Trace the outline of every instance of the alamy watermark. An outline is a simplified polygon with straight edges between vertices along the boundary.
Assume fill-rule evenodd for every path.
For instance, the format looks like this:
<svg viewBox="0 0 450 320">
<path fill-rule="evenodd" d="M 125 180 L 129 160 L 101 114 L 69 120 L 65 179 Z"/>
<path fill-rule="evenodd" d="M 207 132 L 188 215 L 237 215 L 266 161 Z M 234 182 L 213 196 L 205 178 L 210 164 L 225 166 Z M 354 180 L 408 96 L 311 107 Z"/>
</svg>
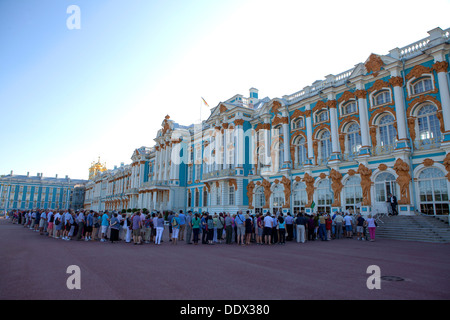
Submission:
<svg viewBox="0 0 450 320">
<path fill-rule="evenodd" d="M 66 23 L 66 25 L 69 30 L 80 29 L 81 29 L 81 11 L 79 6 L 75 5 L 71 5 L 67 7 L 66 13 L 71 15 L 67 18 Z"/>
<path fill-rule="evenodd" d="M 375 265 L 372 265 L 368 267 L 366 272 L 367 274 L 371 274 L 368 278 L 366 282 L 366 285 L 369 290 L 377 289 L 377 290 L 381 289 L 381 270 L 379 266 Z"/>
<path fill-rule="evenodd" d="M 67 274 L 71 274 L 68 278 L 66 282 L 66 285 L 69 290 L 81 290 L 81 270 L 79 266 L 75 265 L 72 265 L 67 268 L 66 272 Z"/>
</svg>

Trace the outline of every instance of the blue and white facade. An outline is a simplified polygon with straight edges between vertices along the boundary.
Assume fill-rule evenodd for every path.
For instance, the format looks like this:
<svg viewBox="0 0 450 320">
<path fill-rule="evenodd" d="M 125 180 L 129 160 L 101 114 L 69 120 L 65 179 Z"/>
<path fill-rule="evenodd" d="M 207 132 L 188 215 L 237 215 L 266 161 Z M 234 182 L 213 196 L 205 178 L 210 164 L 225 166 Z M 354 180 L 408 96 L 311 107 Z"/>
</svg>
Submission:
<svg viewBox="0 0 450 320">
<path fill-rule="evenodd" d="M 166 116 L 151 148 L 142 147 L 133 152 L 131 164 L 100 173 L 88 183 L 85 207 L 97 210 L 116 210 L 132 208 L 146 208 L 150 210 L 185 210 L 217 212 L 234 212 L 240 209 L 254 212 L 347 211 L 366 213 L 387 212 L 387 194 L 392 193 L 398 198 L 400 214 L 412 214 L 416 211 L 431 214 L 449 214 L 450 150 L 449 29 L 436 28 L 428 32 L 429 36 L 405 47 L 392 49 L 387 55 L 373 54 L 353 68 L 337 75 L 329 75 L 295 93 L 276 98 L 261 98 L 257 89 L 251 87 L 249 97 L 236 95 L 212 108 L 209 118 L 198 125 L 182 126 Z"/>
<path fill-rule="evenodd" d="M 64 178 L 53 177 L 55 178 L 45 177 L 40 172 L 36 176 L 24 175 L 15 175 L 12 170 L 10 175 L 0 176 L 0 211 L 5 212 L 12 210 L 21 210 L 50 209 L 54 210 L 73 209 L 83 209 L 85 188 L 84 185 L 88 180 L 77 180 L 71 179 L 67 176 Z"/>
</svg>

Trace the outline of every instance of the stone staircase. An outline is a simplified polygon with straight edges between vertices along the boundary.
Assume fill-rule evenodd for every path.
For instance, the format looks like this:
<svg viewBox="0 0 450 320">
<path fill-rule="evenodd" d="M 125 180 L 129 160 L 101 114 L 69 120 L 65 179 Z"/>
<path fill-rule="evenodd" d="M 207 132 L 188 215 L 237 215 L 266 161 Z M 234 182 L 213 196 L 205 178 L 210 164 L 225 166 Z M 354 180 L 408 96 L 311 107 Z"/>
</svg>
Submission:
<svg viewBox="0 0 450 320">
<path fill-rule="evenodd" d="M 448 223 L 445 219 L 441 220 L 432 216 L 414 215 L 416 216 L 383 216 L 378 224 L 376 232 L 376 238 L 401 240 L 426 242 L 443 243 L 450 243 L 450 227 Z"/>
</svg>

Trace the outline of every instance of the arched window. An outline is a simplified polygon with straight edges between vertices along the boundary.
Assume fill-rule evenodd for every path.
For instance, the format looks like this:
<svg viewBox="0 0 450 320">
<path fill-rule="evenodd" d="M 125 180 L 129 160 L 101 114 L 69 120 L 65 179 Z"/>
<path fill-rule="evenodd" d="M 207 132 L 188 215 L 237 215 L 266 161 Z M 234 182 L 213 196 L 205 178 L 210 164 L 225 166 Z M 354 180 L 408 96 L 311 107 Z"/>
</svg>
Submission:
<svg viewBox="0 0 450 320">
<path fill-rule="evenodd" d="M 321 122 L 329 121 L 328 120 L 328 114 L 327 110 L 322 110 L 317 113 L 316 114 L 316 123 Z"/>
<path fill-rule="evenodd" d="M 448 192 L 447 181 L 443 172 L 436 168 L 426 168 L 420 174 L 418 180 L 420 196 L 419 198 L 420 202 L 420 209 L 422 213 L 433 215 L 449 215 L 449 194 Z"/>
<path fill-rule="evenodd" d="M 433 90 L 433 86 L 432 81 L 429 77 L 424 77 L 426 78 L 420 78 L 411 84 L 412 92 L 413 96 L 414 95 L 422 93 Z"/>
<path fill-rule="evenodd" d="M 381 146 L 385 146 L 394 145 L 396 138 L 396 131 L 394 127 L 394 124 L 395 120 L 393 116 L 389 114 L 386 114 L 380 119 L 379 124 L 379 138 L 380 144 Z"/>
<path fill-rule="evenodd" d="M 352 154 L 356 154 L 360 149 L 362 144 L 361 143 L 361 138 L 359 125 L 357 123 L 353 123 L 348 127 L 347 134 L 348 152 Z"/>
<path fill-rule="evenodd" d="M 316 194 L 317 192 L 317 208 L 318 212 L 326 212 L 330 213 L 331 211 L 331 205 L 333 202 L 333 192 L 331 188 L 331 183 L 329 179 L 323 179 L 318 183 Z"/>
<path fill-rule="evenodd" d="M 332 151 L 331 140 L 331 136 L 329 131 L 325 130 L 324 130 L 322 134 L 320 136 L 320 159 L 323 161 L 327 159 L 331 156 Z"/>
<path fill-rule="evenodd" d="M 358 207 L 359 209 L 363 199 L 362 195 L 361 180 L 358 176 L 351 176 L 346 182 L 344 186 L 344 193 L 345 205 L 346 209 L 352 209 L 353 212 L 356 212 Z"/>
<path fill-rule="evenodd" d="M 383 90 L 373 96 L 373 105 L 376 106 L 384 104 L 389 103 L 391 102 L 391 98 L 390 91 L 388 90 Z"/>
<path fill-rule="evenodd" d="M 379 202 L 386 202 L 389 194 L 392 194 L 396 196 L 396 180 L 394 175 L 388 172 L 383 172 L 377 176 L 375 180 L 376 201 Z"/>
<path fill-rule="evenodd" d="M 306 164 L 307 156 L 306 139 L 302 136 L 301 135 L 300 137 L 296 139 L 294 143 L 295 147 L 295 154 L 296 158 L 295 159 L 295 164 L 298 166 L 302 166 L 305 162 Z"/>
<path fill-rule="evenodd" d="M 346 115 L 354 113 L 358 112 L 357 111 L 357 106 L 355 101 L 349 101 L 343 105 L 341 109 L 342 113 L 342 115 Z"/>
<path fill-rule="evenodd" d="M 300 117 L 302 118 L 299 118 L 293 121 L 293 129 L 297 129 L 305 127 L 304 126 L 304 118 Z"/>
<path fill-rule="evenodd" d="M 208 192 L 205 186 L 203 189 L 203 206 L 206 207 L 208 206 Z"/>
<path fill-rule="evenodd" d="M 422 106 L 418 112 L 417 117 L 419 133 L 419 140 L 433 139 L 437 139 L 439 140 L 441 136 L 440 125 L 439 121 L 437 117 L 437 109 L 435 105 L 430 104 L 426 104 Z"/>
<path fill-rule="evenodd" d="M 304 182 L 299 182 L 294 185 L 293 192 L 293 210 L 294 214 L 298 214 L 299 212 L 304 211 L 307 203 L 307 199 L 306 186 Z"/>
<path fill-rule="evenodd" d="M 195 207 L 199 207 L 199 203 L 200 195 L 198 188 L 196 188 L 195 191 Z"/>
</svg>

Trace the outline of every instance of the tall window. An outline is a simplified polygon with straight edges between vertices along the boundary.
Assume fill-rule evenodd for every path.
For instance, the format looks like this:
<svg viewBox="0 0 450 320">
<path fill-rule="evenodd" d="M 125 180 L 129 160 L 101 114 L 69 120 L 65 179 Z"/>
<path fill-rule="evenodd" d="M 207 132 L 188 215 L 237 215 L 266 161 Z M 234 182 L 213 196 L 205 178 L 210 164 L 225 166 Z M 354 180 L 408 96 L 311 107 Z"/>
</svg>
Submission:
<svg viewBox="0 0 450 320">
<path fill-rule="evenodd" d="M 284 197 L 284 193 L 281 186 L 278 184 L 274 187 L 273 194 L 273 208 L 275 212 L 281 212 L 285 202 L 284 203 L 285 198 Z"/>
<path fill-rule="evenodd" d="M 195 191 L 195 207 L 198 207 L 199 206 L 199 202 L 200 194 L 198 188 L 196 188 Z"/>
<path fill-rule="evenodd" d="M 331 183 L 329 179 L 324 179 L 319 182 L 319 184 L 317 188 L 317 208 L 318 212 L 326 212 L 330 213 L 331 211 L 331 205 L 333 202 L 333 192 L 331 188 Z"/>
<path fill-rule="evenodd" d="M 420 208 L 422 213 L 433 215 L 449 215 L 449 197 L 446 178 L 443 172 L 436 168 L 427 168 L 420 173 L 418 181 L 419 182 L 420 200 Z"/>
<path fill-rule="evenodd" d="M 303 118 L 299 118 L 295 120 L 294 119 L 293 125 L 293 129 L 303 128 L 304 126 L 304 120 Z"/>
<path fill-rule="evenodd" d="M 436 115 L 437 113 L 437 109 L 434 105 L 430 104 L 425 104 L 419 111 L 417 117 L 419 132 L 419 136 L 420 140 L 431 139 L 440 139 L 441 135 L 440 128 L 440 124 L 438 119 Z"/>
<path fill-rule="evenodd" d="M 265 203 L 264 188 L 261 186 L 257 188 L 255 192 L 255 212 L 262 212 L 262 209 L 265 205 Z"/>
<path fill-rule="evenodd" d="M 328 121 L 328 114 L 327 110 L 321 110 L 323 111 L 319 111 L 316 115 L 316 122 L 323 122 Z"/>
<path fill-rule="evenodd" d="M 388 172 L 383 172 L 376 177 L 375 181 L 376 201 L 379 202 L 386 202 L 389 194 L 392 194 L 396 196 L 396 180 L 394 175 Z"/>
<path fill-rule="evenodd" d="M 191 190 L 188 190 L 187 194 L 188 202 L 188 207 L 191 207 L 192 205 L 192 194 Z"/>
<path fill-rule="evenodd" d="M 331 136 L 329 131 L 326 130 L 321 134 L 320 139 L 320 153 L 321 157 L 319 157 L 323 160 L 328 159 L 331 155 L 332 151 L 331 140 Z"/>
<path fill-rule="evenodd" d="M 361 146 L 361 138 L 359 125 L 357 123 L 353 123 L 348 129 L 347 137 L 348 147 L 349 153 L 354 154 L 358 152 L 360 150 Z"/>
<path fill-rule="evenodd" d="M 208 193 L 206 187 L 202 188 L 204 189 L 203 192 L 203 207 L 209 206 L 208 205 Z"/>
<path fill-rule="evenodd" d="M 389 114 L 387 114 L 380 119 L 379 125 L 380 145 L 383 146 L 392 145 L 395 143 L 396 137 L 396 131 L 394 127 L 394 122 L 395 120 L 393 116 Z"/>
<path fill-rule="evenodd" d="M 228 204 L 230 205 L 234 205 L 235 203 L 235 193 L 234 186 L 229 186 L 228 201 L 229 199 Z"/>
<path fill-rule="evenodd" d="M 363 199 L 362 195 L 361 180 L 358 176 L 353 176 L 347 180 L 344 187 L 344 196 L 346 209 L 352 209 L 353 212 L 356 212 L 356 209 L 361 206 L 359 205 L 361 204 Z"/>
<path fill-rule="evenodd" d="M 216 187 L 216 205 L 219 205 L 217 206 L 221 205 L 221 191 L 220 187 Z"/>
<path fill-rule="evenodd" d="M 293 210 L 294 214 L 296 214 L 304 210 L 306 206 L 307 202 L 307 198 L 306 187 L 305 183 L 301 182 L 297 182 L 299 183 L 296 183 L 293 189 Z"/>
<path fill-rule="evenodd" d="M 301 138 L 296 139 L 295 144 L 296 165 L 301 165 L 305 163 L 307 159 L 307 154 L 306 141 L 304 137 L 299 137 Z"/>
</svg>

